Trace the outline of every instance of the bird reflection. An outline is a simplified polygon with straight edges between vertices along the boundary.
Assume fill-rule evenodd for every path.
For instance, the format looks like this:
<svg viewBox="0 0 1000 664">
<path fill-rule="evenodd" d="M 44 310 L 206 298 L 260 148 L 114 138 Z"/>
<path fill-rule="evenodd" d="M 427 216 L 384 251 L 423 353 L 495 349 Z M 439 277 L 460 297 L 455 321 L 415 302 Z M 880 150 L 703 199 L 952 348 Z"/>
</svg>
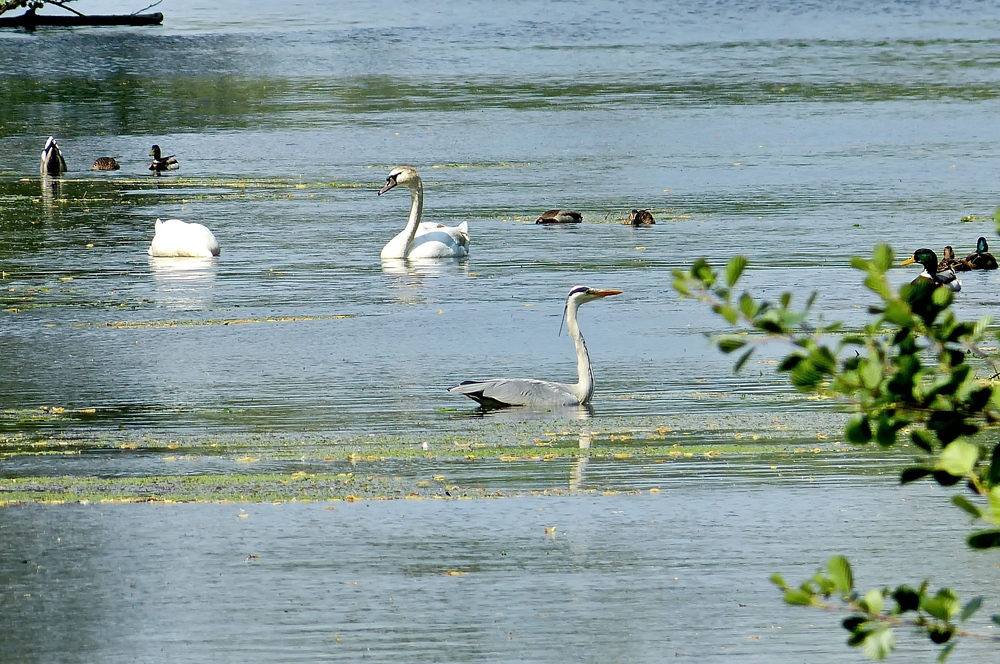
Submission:
<svg viewBox="0 0 1000 664">
<path fill-rule="evenodd" d="M 425 280 L 453 274 L 460 276 L 469 276 L 468 261 L 460 259 L 383 259 L 381 263 L 383 273 L 392 278 L 390 285 L 394 292 L 395 299 L 404 304 L 416 304 L 424 302 L 424 297 L 422 291 Z"/>
<path fill-rule="evenodd" d="M 198 310 L 207 308 L 211 302 L 217 267 L 217 262 L 210 258 L 180 258 L 150 257 L 149 262 L 156 286 L 156 297 L 158 304 L 173 309 Z"/>
<path fill-rule="evenodd" d="M 586 478 L 586 471 L 589 460 L 589 454 L 581 454 L 570 468 L 570 474 L 568 487 L 570 491 L 576 492 L 582 488 Z M 592 434 L 588 431 L 582 431 L 579 438 L 579 448 L 582 450 L 589 450 L 593 439 Z"/>
<path fill-rule="evenodd" d="M 388 275 L 421 278 L 442 276 L 449 273 L 456 273 L 465 275 L 469 274 L 468 262 L 464 260 L 442 259 L 382 259 L 382 272 Z"/>
<path fill-rule="evenodd" d="M 488 417 L 500 422 L 515 422 L 545 420 L 587 420 L 593 416 L 593 407 L 589 404 L 541 409 L 533 409 L 529 407 L 505 408 L 489 408 L 479 407 L 462 415 L 483 418 Z"/>
</svg>

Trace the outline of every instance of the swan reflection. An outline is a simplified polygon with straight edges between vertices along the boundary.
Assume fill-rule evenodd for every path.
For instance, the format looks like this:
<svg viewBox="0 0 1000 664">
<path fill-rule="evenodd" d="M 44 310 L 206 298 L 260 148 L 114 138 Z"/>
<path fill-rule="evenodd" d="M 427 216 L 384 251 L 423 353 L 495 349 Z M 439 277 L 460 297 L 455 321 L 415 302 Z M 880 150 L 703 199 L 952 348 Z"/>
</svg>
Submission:
<svg viewBox="0 0 1000 664">
<path fill-rule="evenodd" d="M 381 263 L 383 273 L 387 275 L 419 278 L 436 277 L 454 273 L 467 276 L 469 272 L 468 260 L 444 259 L 383 259 Z"/>
<path fill-rule="evenodd" d="M 157 304 L 174 309 L 203 309 L 209 307 L 215 283 L 217 260 L 209 258 L 183 258 L 149 257 L 149 262 L 156 286 L 155 290 Z"/>
</svg>

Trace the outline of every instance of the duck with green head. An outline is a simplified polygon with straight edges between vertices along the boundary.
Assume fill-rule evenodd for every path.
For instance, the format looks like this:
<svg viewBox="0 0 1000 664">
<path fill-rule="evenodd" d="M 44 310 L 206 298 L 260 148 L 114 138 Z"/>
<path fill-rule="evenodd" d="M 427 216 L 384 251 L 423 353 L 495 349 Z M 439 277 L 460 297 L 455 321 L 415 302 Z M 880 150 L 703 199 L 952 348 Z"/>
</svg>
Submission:
<svg viewBox="0 0 1000 664">
<path fill-rule="evenodd" d="M 962 286 L 953 269 L 949 268 L 939 271 L 939 261 L 935 252 L 927 248 L 921 248 L 900 264 L 904 266 L 917 263 L 923 266 L 924 270 L 910 283 L 917 284 L 925 280 L 948 288 L 954 292 L 959 292 Z"/>
<path fill-rule="evenodd" d="M 977 250 L 966 256 L 965 261 L 971 266 L 970 269 L 981 270 L 991 270 L 998 269 L 998 263 L 994 256 L 990 253 L 987 241 L 985 237 L 979 237 L 977 243 Z"/>
</svg>

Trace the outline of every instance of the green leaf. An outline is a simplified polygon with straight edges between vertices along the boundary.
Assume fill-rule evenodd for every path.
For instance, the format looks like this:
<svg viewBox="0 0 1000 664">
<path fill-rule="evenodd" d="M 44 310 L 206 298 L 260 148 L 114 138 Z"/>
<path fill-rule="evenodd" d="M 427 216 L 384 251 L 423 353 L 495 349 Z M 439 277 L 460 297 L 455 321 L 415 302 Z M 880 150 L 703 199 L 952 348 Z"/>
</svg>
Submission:
<svg viewBox="0 0 1000 664">
<path fill-rule="evenodd" d="M 848 422 L 845 428 L 845 437 L 850 443 L 861 444 L 870 442 L 872 438 L 872 431 L 867 417 L 863 414 L 855 414 Z"/>
<path fill-rule="evenodd" d="M 717 346 L 723 353 L 728 354 L 740 349 L 746 345 L 747 341 L 742 338 L 734 336 L 726 336 L 724 337 L 719 337 L 716 341 Z"/>
<path fill-rule="evenodd" d="M 782 575 L 778 573 L 773 573 L 770 577 L 771 582 L 778 586 L 782 590 L 788 590 L 788 587 Z"/>
<path fill-rule="evenodd" d="M 848 560 L 842 556 L 835 556 L 830 558 L 827 565 L 829 577 L 833 582 L 837 591 L 842 594 L 848 594 L 853 590 L 854 582 L 852 571 Z"/>
<path fill-rule="evenodd" d="M 861 376 L 865 387 L 869 389 L 874 389 L 878 387 L 883 377 L 883 372 L 881 364 L 876 361 L 871 359 L 863 363 L 861 370 Z"/>
<path fill-rule="evenodd" d="M 952 498 L 953 505 L 954 504 L 971 515 L 976 518 L 982 518 L 982 511 L 978 507 L 962 496 L 957 495 Z"/>
<path fill-rule="evenodd" d="M 960 621 L 965 622 L 970 618 L 981 608 L 983 600 L 982 596 L 973 597 L 964 607 L 960 616 Z"/>
<path fill-rule="evenodd" d="M 753 354 L 755 349 L 752 347 L 744 353 L 736 362 L 734 366 L 734 373 L 738 373 Z"/>
<path fill-rule="evenodd" d="M 893 252 L 891 247 L 887 244 L 880 244 L 874 249 L 872 264 L 879 271 L 884 272 L 893 266 Z"/>
<path fill-rule="evenodd" d="M 1000 485 L 1000 442 L 993 447 L 991 458 L 991 463 L 988 475 L 988 481 L 991 486 L 996 486 Z"/>
<path fill-rule="evenodd" d="M 971 474 L 975 466 L 979 451 L 978 446 L 965 441 L 953 441 L 940 453 L 936 467 L 954 476 L 965 477 Z"/>
<path fill-rule="evenodd" d="M 930 454 L 933 450 L 933 441 L 928 432 L 915 429 L 911 431 L 911 439 L 913 443 Z"/>
<path fill-rule="evenodd" d="M 951 590 L 943 587 L 935 596 L 931 597 L 925 595 L 922 599 L 921 604 L 921 608 L 932 616 L 943 621 L 949 621 L 959 613 L 960 609 L 958 599 Z"/>
<path fill-rule="evenodd" d="M 841 622 L 844 629 L 853 633 L 858 631 L 864 624 L 868 622 L 866 617 L 855 615 L 846 618 Z"/>
<path fill-rule="evenodd" d="M 905 304 L 898 300 L 892 300 L 886 307 L 883 314 L 884 317 L 890 324 L 904 327 L 908 326 L 912 326 L 913 322 L 912 314 L 910 308 Z"/>
<path fill-rule="evenodd" d="M 732 288 L 736 284 L 746 267 L 748 262 L 746 257 L 742 255 L 736 255 L 728 263 L 726 269 L 726 280 L 728 287 Z"/>
<path fill-rule="evenodd" d="M 707 287 L 711 288 L 714 284 L 715 280 L 715 276 L 709 264 L 703 259 L 696 260 L 691 269 L 691 276 L 701 282 Z"/>
<path fill-rule="evenodd" d="M 866 592 L 863 598 L 859 601 L 859 605 L 867 612 L 873 614 L 880 614 L 882 611 L 884 598 L 881 591 L 877 589 L 873 589 Z"/>
<path fill-rule="evenodd" d="M 968 538 L 968 545 L 974 549 L 984 549 L 1000 547 L 1000 530 L 989 530 L 976 532 Z"/>
<path fill-rule="evenodd" d="M 784 601 L 789 604 L 796 605 L 811 605 L 814 601 L 814 595 L 807 591 L 800 589 L 788 589 L 784 595 Z"/>
<path fill-rule="evenodd" d="M 740 310 L 747 319 L 752 319 L 760 312 L 757 304 L 749 294 L 743 293 L 738 300 L 738 305 Z"/>
<path fill-rule="evenodd" d="M 879 625 L 876 629 L 869 633 L 862 644 L 862 649 L 864 653 L 869 659 L 876 660 L 881 660 L 886 658 L 895 648 L 894 632 L 886 625 Z"/>
<path fill-rule="evenodd" d="M 923 478 L 933 473 L 932 469 L 923 467 L 912 467 L 904 469 L 901 475 L 900 482 L 902 484 L 907 484 Z"/>
<path fill-rule="evenodd" d="M 910 611 L 915 611 L 919 608 L 920 600 L 920 594 L 912 588 L 905 585 L 900 585 L 893 593 L 893 598 L 897 604 L 897 613 L 904 613 Z"/>
<path fill-rule="evenodd" d="M 951 642 L 944 646 L 938 656 L 937 661 L 941 663 L 945 662 L 950 654 L 957 644 L 956 640 Z"/>
<path fill-rule="evenodd" d="M 994 486 L 989 489 L 987 496 L 989 508 L 988 509 L 988 517 L 983 517 L 993 524 L 1000 524 L 1000 486 Z"/>
<path fill-rule="evenodd" d="M 735 325 L 738 319 L 738 313 L 736 309 L 730 305 L 722 305 L 718 307 L 718 313 L 731 325 Z"/>
</svg>

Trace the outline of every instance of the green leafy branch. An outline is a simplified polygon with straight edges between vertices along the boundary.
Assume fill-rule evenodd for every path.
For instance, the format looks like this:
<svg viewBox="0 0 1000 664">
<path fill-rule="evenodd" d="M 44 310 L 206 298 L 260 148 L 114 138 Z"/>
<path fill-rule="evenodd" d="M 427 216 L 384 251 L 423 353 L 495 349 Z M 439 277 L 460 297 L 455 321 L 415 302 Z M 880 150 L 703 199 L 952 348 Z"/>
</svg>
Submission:
<svg viewBox="0 0 1000 664">
<path fill-rule="evenodd" d="M 817 295 L 813 293 L 801 308 L 793 308 L 791 293 L 783 293 L 775 303 L 758 299 L 736 288 L 748 264 L 744 256 L 732 258 L 721 276 L 705 261 L 699 260 L 687 271 L 675 271 L 674 287 L 682 296 L 702 300 L 739 332 L 712 336 L 713 343 L 725 354 L 739 353 L 734 369 L 738 372 L 762 345 L 779 342 L 790 348 L 777 367 L 798 390 L 831 394 L 841 399 L 852 413 L 845 427 L 846 440 L 858 444 L 874 442 L 887 449 L 907 438 L 927 456 L 901 474 L 902 484 L 929 477 L 946 487 L 963 482 L 973 496 L 955 495 L 952 503 L 989 528 L 971 534 L 966 542 L 974 549 L 1000 548 L 1000 444 L 989 443 L 981 433 L 1000 422 L 1000 388 L 996 384 L 998 360 L 981 349 L 992 320 L 988 316 L 973 322 L 960 321 L 950 309 L 952 292 L 923 279 L 896 290 L 890 284 L 886 274 L 893 264 L 893 249 L 883 244 L 875 249 L 870 259 L 854 258 L 851 265 L 864 274 L 863 283 L 880 300 L 869 308 L 870 320 L 860 330 L 847 332 L 841 323 L 810 322 Z M 909 603 L 877 620 L 873 594 L 867 593 L 859 599 L 846 595 L 845 603 L 863 619 L 846 621 L 856 645 L 870 644 L 864 649 L 871 655 L 884 656 L 891 648 L 893 623 Z M 960 634 L 951 623 L 923 606 L 936 607 L 952 593 L 947 588 L 930 597 L 923 586 L 918 592 L 917 617 L 910 622 L 936 643 L 948 643 L 943 659 L 955 645 L 950 636 Z M 839 587 L 827 571 L 785 595 L 792 603 L 816 605 L 817 597 L 829 594 L 829 582 Z M 987 369 L 990 378 L 979 378 L 976 369 Z M 899 588 L 894 596 L 909 597 Z"/>
<path fill-rule="evenodd" d="M 870 659 L 885 659 L 896 647 L 894 628 L 908 626 L 925 633 L 934 644 L 943 646 L 937 661 L 944 662 L 957 644 L 957 637 L 971 637 L 1000 642 L 1000 637 L 966 630 L 958 626 L 969 620 L 981 607 L 983 598 L 978 596 L 962 605 L 957 595 L 946 587 L 932 593 L 926 581 L 916 588 L 906 585 L 901 585 L 892 590 L 887 588 L 873 589 L 860 593 L 855 590 L 853 574 L 848 560 L 840 555 L 829 559 L 826 569 L 818 570 L 814 576 L 797 587 L 789 587 L 780 574 L 772 575 L 771 580 L 783 591 L 785 602 L 794 605 L 812 606 L 819 609 L 850 613 L 841 623 L 850 634 L 847 641 L 848 646 L 860 647 Z M 843 605 L 831 604 L 829 598 L 838 596 Z M 994 623 L 1000 625 L 1000 616 L 993 616 Z"/>
</svg>

